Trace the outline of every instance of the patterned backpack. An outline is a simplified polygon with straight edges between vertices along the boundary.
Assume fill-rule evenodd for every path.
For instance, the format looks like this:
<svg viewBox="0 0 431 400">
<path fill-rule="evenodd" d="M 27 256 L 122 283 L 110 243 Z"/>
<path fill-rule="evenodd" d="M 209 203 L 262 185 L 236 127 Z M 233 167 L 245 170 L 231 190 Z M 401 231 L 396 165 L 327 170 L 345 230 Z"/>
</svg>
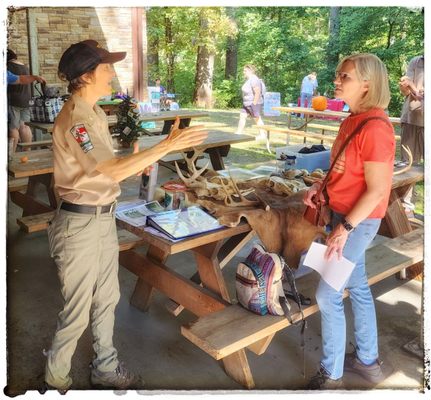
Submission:
<svg viewBox="0 0 431 400">
<path fill-rule="evenodd" d="M 305 304 L 306 300 L 297 291 L 293 272 L 279 255 L 266 252 L 261 245 L 255 245 L 250 253 L 244 262 L 239 263 L 236 274 L 236 291 L 238 300 L 243 307 L 257 314 L 262 315 L 270 314 L 273 315 L 285 316 L 292 323 L 290 312 L 291 308 L 287 296 L 293 299 L 297 303 L 303 319 L 301 304 Z M 285 293 L 283 286 L 283 281 L 287 281 L 290 285 L 291 291 Z"/>
</svg>

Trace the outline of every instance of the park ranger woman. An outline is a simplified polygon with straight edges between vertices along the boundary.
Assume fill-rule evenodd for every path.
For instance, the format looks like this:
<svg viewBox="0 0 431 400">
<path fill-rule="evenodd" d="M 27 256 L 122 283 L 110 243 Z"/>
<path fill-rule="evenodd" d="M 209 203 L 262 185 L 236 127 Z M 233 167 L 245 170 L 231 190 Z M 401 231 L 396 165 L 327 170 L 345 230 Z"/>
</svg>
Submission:
<svg viewBox="0 0 431 400">
<path fill-rule="evenodd" d="M 118 245 L 115 218 L 115 204 L 120 192 L 119 182 L 145 169 L 171 151 L 192 147 L 201 143 L 208 136 L 201 125 L 178 130 L 179 121 L 174 125 L 169 136 L 154 147 L 123 158 L 114 157 L 113 145 L 105 114 L 96 102 L 99 98 L 111 94 L 111 81 L 116 76 L 112 64 L 126 58 L 126 52 L 112 53 L 102 48 L 93 40 L 86 40 L 70 46 L 63 54 L 59 63 L 58 72 L 61 79 L 68 82 L 68 90 L 72 95 L 56 119 L 53 131 L 53 143 L 55 188 L 60 199 L 58 208 L 48 230 L 50 252 L 57 265 L 65 306 L 58 316 L 57 327 L 51 347 L 46 353 L 45 389 L 56 389 L 63 393 L 71 387 L 72 381 L 70 377 L 71 362 L 78 340 L 90 321 L 93 335 L 94 360 L 91 364 L 91 383 L 95 386 L 123 389 L 141 387 L 142 383 L 119 362 L 113 343 L 114 313 L 119 298 L 118 267 Z"/>
</svg>

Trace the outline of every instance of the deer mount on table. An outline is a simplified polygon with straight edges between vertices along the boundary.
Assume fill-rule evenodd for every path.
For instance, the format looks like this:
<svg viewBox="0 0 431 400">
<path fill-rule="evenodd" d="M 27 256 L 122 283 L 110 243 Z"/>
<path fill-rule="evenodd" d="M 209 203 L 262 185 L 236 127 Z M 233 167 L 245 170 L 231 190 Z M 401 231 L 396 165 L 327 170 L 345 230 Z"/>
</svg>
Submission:
<svg viewBox="0 0 431 400">
<path fill-rule="evenodd" d="M 197 169 L 195 162 L 201 153 L 196 151 L 191 157 L 183 154 L 189 173 L 184 175 L 176 163 L 177 173 L 188 189 L 186 194 L 188 203 L 195 203 L 204 207 L 224 225 L 232 227 L 238 225 L 243 217 L 256 233 L 267 251 L 282 255 L 290 267 L 297 268 L 301 254 L 308 249 L 312 241 L 317 237 L 323 237 L 327 234 L 321 229 L 311 224 L 303 218 L 304 205 L 302 199 L 306 187 L 317 179 L 321 179 L 324 171 L 315 171 L 313 175 L 304 170 L 295 170 L 287 171 L 286 176 L 273 176 L 265 178 L 236 182 L 232 177 L 228 178 L 220 175 L 215 171 L 207 169 L 209 162 L 201 169 Z M 303 179 L 293 179 L 298 175 Z"/>
</svg>

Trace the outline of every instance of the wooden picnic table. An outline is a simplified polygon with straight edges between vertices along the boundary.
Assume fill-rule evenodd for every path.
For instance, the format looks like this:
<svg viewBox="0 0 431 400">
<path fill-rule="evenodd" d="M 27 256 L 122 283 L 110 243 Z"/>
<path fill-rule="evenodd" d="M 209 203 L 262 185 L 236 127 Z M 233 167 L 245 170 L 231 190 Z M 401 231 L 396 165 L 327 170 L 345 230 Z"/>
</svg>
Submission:
<svg viewBox="0 0 431 400">
<path fill-rule="evenodd" d="M 279 111 L 288 113 L 288 128 L 292 129 L 296 129 L 300 130 L 304 128 L 313 120 L 317 117 L 330 117 L 335 118 L 340 121 L 351 114 L 348 112 L 328 110 L 321 111 L 317 111 L 311 108 L 297 107 L 293 106 L 291 107 L 281 106 L 279 107 L 273 107 L 273 109 Z M 295 128 L 291 128 L 291 119 L 292 113 L 299 114 L 304 114 L 305 120 L 303 124 L 299 127 Z M 395 125 L 400 125 L 400 118 L 396 117 L 389 117 L 390 122 Z"/>
<path fill-rule="evenodd" d="M 415 184 L 424 180 L 424 166 L 413 166 L 408 170 L 401 174 L 393 176 L 392 187 L 387 211 L 380 228 L 379 234 L 392 238 L 394 238 L 406 233 L 411 232 L 413 228 L 405 212 L 402 202 L 403 199 L 408 192 Z"/>
<path fill-rule="evenodd" d="M 164 121 L 164 124 L 162 134 L 166 134 L 169 133 L 170 129 L 174 122 L 177 116 L 180 118 L 180 129 L 190 125 L 191 119 L 196 118 L 208 117 L 208 112 L 197 110 L 181 110 L 169 111 L 165 111 L 150 113 L 144 113 L 140 114 L 140 117 L 143 122 L 158 121 Z M 53 129 L 54 123 L 47 123 L 31 121 L 24 123 L 31 128 L 40 130 L 44 133 L 52 133 Z M 107 115 L 108 124 L 111 127 L 117 124 L 117 115 Z"/>
<path fill-rule="evenodd" d="M 120 253 L 120 264 L 138 277 L 130 303 L 142 311 L 148 311 L 155 289 L 159 291 L 197 316 L 199 322 L 181 327 L 182 335 L 216 359 L 221 361 L 228 376 L 246 388 L 254 388 L 254 380 L 245 350 L 246 347 L 259 355 L 265 351 L 276 331 L 290 325 L 283 317 L 266 316 L 258 318 L 253 314 L 231 303 L 221 269 L 238 251 L 246 243 L 252 238 L 254 233 L 248 224 L 241 224 L 235 227 L 196 236 L 177 242 L 173 242 L 147 232 L 141 227 L 135 227 L 124 221 L 117 220 L 117 224 L 122 228 L 142 238 L 149 246 L 145 256 L 133 250 Z M 398 253 L 379 248 L 376 254 L 366 253 L 369 264 L 370 284 L 398 271 L 404 266 L 411 266 L 416 258 L 421 260 L 418 250 L 414 249 L 412 260 L 404 254 L 405 264 Z M 166 261 L 169 256 L 188 250 L 192 251 L 195 256 L 200 283 L 179 274 L 172 268 L 166 266 Z M 396 193 L 407 186 L 423 179 L 423 168 L 415 167 L 408 171 L 393 178 L 392 192 Z M 311 281 L 305 280 L 308 290 L 304 292 L 304 286 L 300 287 L 301 292 L 313 297 L 319 276 L 313 275 Z M 394 208 L 388 210 L 388 215 L 384 218 L 401 220 L 406 217 L 404 209 Z M 393 262 L 396 268 L 387 268 L 383 272 L 373 273 L 373 270 L 383 256 L 389 266 Z M 317 304 L 313 305 L 305 309 L 305 316 L 317 311 Z M 399 230 L 392 230 L 392 237 L 401 236 L 403 232 Z M 238 337 L 237 342 L 230 337 Z"/>
<path fill-rule="evenodd" d="M 12 159 L 8 164 L 8 173 L 13 178 L 29 178 L 27 189 L 25 193 L 18 191 L 10 192 L 12 202 L 20 206 L 23 210 L 23 216 L 45 213 L 51 211 L 56 208 L 57 202 L 53 186 L 53 155 L 51 149 L 42 149 L 15 153 Z M 255 140 L 254 137 L 249 135 L 239 135 L 218 131 L 212 131 L 203 143 L 193 148 L 184 149 L 184 152 L 197 151 L 201 150 L 206 151 L 209 155 L 214 169 L 224 169 L 223 157 L 227 156 L 232 144 Z M 150 148 L 164 139 L 166 135 L 158 136 L 144 136 L 139 139 L 140 149 Z M 40 184 L 44 186 L 49 198 L 49 204 L 39 201 L 36 197 L 36 187 Z M 131 153 L 131 149 L 122 149 L 117 151 L 119 156 Z M 25 164 L 20 161 L 23 156 L 27 156 L 28 160 Z M 178 151 L 173 151 L 168 154 L 178 153 Z"/>
<path fill-rule="evenodd" d="M 151 234 L 140 228 L 135 227 L 123 221 L 117 220 L 119 226 L 139 236 L 147 242 L 149 246 L 146 254 L 139 253 L 132 250 L 121 252 L 119 259 L 120 265 L 139 277 L 129 303 L 143 311 L 147 311 L 150 305 L 152 296 L 157 289 L 169 298 L 199 317 L 211 314 L 228 307 L 231 303 L 226 283 L 221 270 L 224 266 L 254 234 L 249 225 L 244 223 L 232 228 L 226 228 L 192 237 L 177 242 L 173 242 Z M 239 350 L 223 360 L 224 368 L 227 374 L 237 381 L 248 387 L 251 377 L 250 367 L 244 350 Z M 197 270 L 199 274 L 200 284 L 181 275 L 172 268 L 166 266 L 166 261 L 169 256 L 190 250 L 195 256 Z"/>
</svg>

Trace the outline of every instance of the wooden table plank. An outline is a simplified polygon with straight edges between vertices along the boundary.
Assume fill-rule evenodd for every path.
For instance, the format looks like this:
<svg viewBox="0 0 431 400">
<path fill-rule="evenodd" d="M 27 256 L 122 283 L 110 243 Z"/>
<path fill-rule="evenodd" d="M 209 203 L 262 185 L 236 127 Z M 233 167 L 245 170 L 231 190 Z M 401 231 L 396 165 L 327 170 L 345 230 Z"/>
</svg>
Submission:
<svg viewBox="0 0 431 400">
<path fill-rule="evenodd" d="M 311 108 L 298 107 L 294 106 L 295 107 L 289 107 L 282 106 L 278 107 L 272 107 L 272 109 L 288 113 L 293 113 L 304 114 L 310 116 L 318 116 L 335 117 L 339 119 L 343 119 L 350 115 L 350 112 L 338 111 L 329 110 L 319 111 L 314 110 Z M 399 125 L 401 122 L 399 117 L 389 117 L 390 122 L 395 125 Z"/>
<path fill-rule="evenodd" d="M 44 149 L 42 150 L 32 150 L 24 152 L 14 153 L 11 161 L 9 161 L 8 166 L 9 175 L 15 178 L 20 178 L 33 176 L 45 174 L 53 173 L 53 158 L 51 149 Z M 28 162 L 23 163 L 19 160 L 24 156 L 28 156 Z"/>
<path fill-rule="evenodd" d="M 53 157 L 51 148 L 50 149 L 34 150 L 23 152 L 15 153 L 8 166 L 9 174 L 15 178 L 20 178 L 49 173 L 53 173 Z M 193 148 L 184 149 L 184 152 L 195 150 L 205 150 L 254 140 L 253 136 L 243 134 L 239 135 L 218 131 L 212 131 L 203 143 Z M 139 139 L 139 144 L 140 150 L 144 150 L 153 146 L 166 138 L 166 135 L 160 135 L 158 136 L 144 136 Z M 114 152 L 119 156 L 130 154 L 132 149 L 118 149 Z M 27 163 L 21 163 L 20 158 L 27 155 L 28 159 Z M 167 154 L 178 153 L 178 151 L 172 151 Z"/>
<path fill-rule="evenodd" d="M 419 182 L 424 180 L 424 165 L 420 166 L 413 166 L 408 170 L 404 173 L 393 176 L 393 180 L 392 189 L 396 189 L 403 186 L 408 185 Z"/>
<path fill-rule="evenodd" d="M 233 236 L 242 233 L 248 232 L 252 229 L 248 224 L 244 223 L 232 228 L 225 227 L 219 230 L 191 237 L 177 242 L 173 242 L 153 235 L 138 227 L 134 227 L 122 221 L 117 219 L 117 225 L 122 228 L 128 230 L 132 233 L 143 238 L 151 245 L 153 245 L 170 254 L 175 254 L 186 250 L 190 250 L 200 245 L 201 245 Z"/>
<path fill-rule="evenodd" d="M 280 106 L 278 107 L 272 107 L 272 109 L 288 113 L 294 113 L 310 115 L 319 116 L 328 116 L 332 117 L 345 118 L 351 114 L 347 112 L 332 111 L 332 110 L 317 111 L 311 108 L 299 107 L 290 107 Z"/>
</svg>

